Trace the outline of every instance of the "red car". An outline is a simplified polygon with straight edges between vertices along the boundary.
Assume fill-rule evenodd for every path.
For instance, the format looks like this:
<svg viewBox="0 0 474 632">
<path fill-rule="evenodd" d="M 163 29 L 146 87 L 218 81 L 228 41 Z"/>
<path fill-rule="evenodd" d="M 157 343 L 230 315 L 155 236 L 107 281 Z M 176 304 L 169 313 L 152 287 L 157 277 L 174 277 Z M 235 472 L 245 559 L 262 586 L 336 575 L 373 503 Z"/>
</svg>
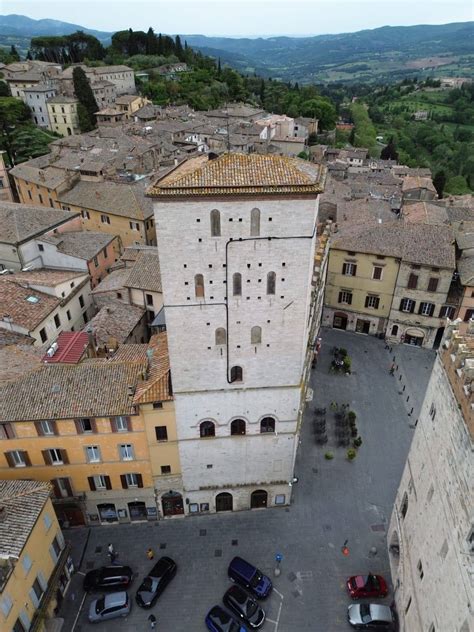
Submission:
<svg viewBox="0 0 474 632">
<path fill-rule="evenodd" d="M 377 597 L 385 597 L 388 593 L 388 587 L 384 578 L 379 575 L 367 574 L 369 575 L 363 575 L 353 576 L 348 579 L 346 583 L 349 594 L 352 599 L 370 598 Z"/>
</svg>

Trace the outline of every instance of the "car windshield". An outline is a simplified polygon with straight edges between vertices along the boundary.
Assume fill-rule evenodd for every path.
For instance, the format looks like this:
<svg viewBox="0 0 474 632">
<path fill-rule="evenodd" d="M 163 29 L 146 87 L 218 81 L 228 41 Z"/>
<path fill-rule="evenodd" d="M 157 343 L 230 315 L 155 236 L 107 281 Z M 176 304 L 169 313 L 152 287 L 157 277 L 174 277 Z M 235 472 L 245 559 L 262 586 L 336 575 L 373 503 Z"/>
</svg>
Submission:
<svg viewBox="0 0 474 632">
<path fill-rule="evenodd" d="M 262 575 L 258 572 L 256 572 L 250 583 L 250 586 L 253 588 L 257 587 L 259 583 L 260 583 L 262 579 Z"/>
<path fill-rule="evenodd" d="M 151 592 L 154 590 L 155 582 L 157 582 L 157 580 L 153 578 L 149 577 L 145 577 L 140 588 L 140 590 Z"/>
<path fill-rule="evenodd" d="M 360 613 L 361 619 L 363 623 L 367 623 L 371 621 L 370 611 L 370 607 L 369 604 L 361 604 L 360 607 Z"/>
<path fill-rule="evenodd" d="M 248 600 L 247 602 L 246 613 L 247 618 L 249 618 L 253 616 L 256 612 L 258 607 L 256 603 L 252 600 Z"/>
<path fill-rule="evenodd" d="M 98 614 L 100 613 L 104 610 L 105 606 L 105 599 L 103 596 L 102 598 L 98 599 L 96 603 L 96 614 Z"/>
</svg>

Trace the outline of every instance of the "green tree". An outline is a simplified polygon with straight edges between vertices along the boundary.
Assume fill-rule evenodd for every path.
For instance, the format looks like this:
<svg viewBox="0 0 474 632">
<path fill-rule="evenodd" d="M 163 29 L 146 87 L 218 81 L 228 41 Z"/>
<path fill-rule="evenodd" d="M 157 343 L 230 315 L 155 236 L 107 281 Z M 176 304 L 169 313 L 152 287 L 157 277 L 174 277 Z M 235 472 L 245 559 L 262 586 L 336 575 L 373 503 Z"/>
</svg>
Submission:
<svg viewBox="0 0 474 632">
<path fill-rule="evenodd" d="M 9 87 L 7 83 L 1 80 L 0 81 L 0 97 L 6 97 L 10 96 L 10 92 Z"/>
<path fill-rule="evenodd" d="M 12 45 L 10 49 L 10 53 L 9 53 L 12 60 L 13 61 L 20 61 L 20 57 L 14 45 Z"/>
<path fill-rule="evenodd" d="M 333 104 L 327 99 L 323 97 L 314 98 L 304 101 L 301 106 L 301 114 L 306 117 L 317 118 L 319 122 L 320 129 L 324 131 L 331 130 L 334 128 L 336 122 L 337 116 L 336 110 Z"/>
<path fill-rule="evenodd" d="M 99 110 L 89 82 L 83 69 L 79 67 L 75 67 L 73 71 L 73 82 L 75 95 L 84 109 L 79 118 L 81 132 L 89 131 L 96 126 L 96 120 L 95 113 Z M 79 107 L 78 109 L 78 116 L 79 114 Z"/>
<path fill-rule="evenodd" d="M 462 195 L 470 193 L 470 190 L 465 178 L 459 175 L 449 178 L 445 187 L 445 192 L 455 195 Z"/>
<path fill-rule="evenodd" d="M 389 140 L 388 144 L 382 149 L 380 156 L 382 160 L 391 160 L 398 161 L 398 152 L 397 152 L 393 136 Z"/>
<path fill-rule="evenodd" d="M 146 35 L 146 55 L 158 55 L 158 41 L 152 27 L 149 28 Z"/>
<path fill-rule="evenodd" d="M 444 171 L 445 170 L 439 170 L 435 175 L 433 180 L 433 184 L 437 192 L 439 199 L 443 198 L 443 194 L 446 183 L 446 175 Z"/>
</svg>

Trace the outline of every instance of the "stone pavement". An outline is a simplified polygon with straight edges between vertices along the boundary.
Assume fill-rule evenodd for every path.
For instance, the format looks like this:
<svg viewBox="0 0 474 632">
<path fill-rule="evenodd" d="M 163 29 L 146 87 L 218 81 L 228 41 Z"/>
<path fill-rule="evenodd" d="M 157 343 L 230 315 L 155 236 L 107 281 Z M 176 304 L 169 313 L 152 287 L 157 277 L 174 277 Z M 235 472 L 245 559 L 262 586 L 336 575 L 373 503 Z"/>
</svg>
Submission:
<svg viewBox="0 0 474 632">
<path fill-rule="evenodd" d="M 162 554 L 171 556 L 178 563 L 178 573 L 152 610 L 158 618 L 157 631 L 173 632 L 205 630 L 204 617 L 209 608 L 220 601 L 229 584 L 225 570 L 231 557 L 237 554 L 253 562 L 272 577 L 276 552 L 283 554 L 282 575 L 274 580 L 275 591 L 263 605 L 268 618 L 263 630 L 279 632 L 337 632 L 350 629 L 346 619 L 348 600 L 344 583 L 350 574 L 372 571 L 390 577 L 386 546 L 386 527 L 413 433 L 413 429 L 435 356 L 434 352 L 405 346 L 394 347 L 391 354 L 383 341 L 367 336 L 332 330 L 322 330 L 323 345 L 318 364 L 312 375 L 314 401 L 309 405 L 303 426 L 295 473 L 299 478 L 290 507 L 191 517 L 156 523 L 91 528 L 81 572 L 105 563 L 107 542 L 113 542 L 122 563 L 129 563 L 138 575 L 131 592 L 133 596 L 146 570 L 152 566 L 145 554 L 149 545 L 155 549 L 155 559 Z M 349 404 L 357 414 L 357 422 L 363 443 L 354 462 L 347 461 L 345 448 L 334 447 L 334 423 L 329 407 L 331 400 Z M 99 628 L 105 632 L 148 630 L 148 613 L 135 605 L 128 619 L 100 623 Z M 333 345 L 346 347 L 352 359 L 352 376 L 342 376 L 328 373 Z M 329 443 L 324 447 L 315 446 L 311 423 L 314 407 L 326 406 Z M 65 632 L 71 632 L 82 595 L 76 584 L 72 587 L 75 599 L 67 603 Z M 92 598 L 88 595 L 74 632 L 94 629 L 87 622 L 87 609 Z M 395 376 L 388 375 L 394 354 L 398 368 Z M 326 450 L 334 451 L 334 460 L 324 460 Z M 344 556 L 341 550 L 346 540 L 350 555 Z M 74 530 L 65 533 L 74 537 Z"/>
</svg>

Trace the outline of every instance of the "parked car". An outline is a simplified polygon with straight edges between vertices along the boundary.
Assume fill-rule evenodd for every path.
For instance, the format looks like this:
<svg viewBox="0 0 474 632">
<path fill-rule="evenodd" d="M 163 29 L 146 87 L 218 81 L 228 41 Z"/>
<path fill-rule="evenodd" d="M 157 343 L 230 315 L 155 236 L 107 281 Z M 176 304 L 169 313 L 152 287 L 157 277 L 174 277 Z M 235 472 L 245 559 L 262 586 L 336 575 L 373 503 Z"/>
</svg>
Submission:
<svg viewBox="0 0 474 632">
<path fill-rule="evenodd" d="M 136 596 L 136 601 L 138 605 L 144 608 L 151 608 L 154 604 L 160 595 L 176 573 L 177 567 L 176 563 L 170 557 L 161 557 L 153 567 L 149 573 L 144 579 L 137 591 Z"/>
<path fill-rule="evenodd" d="M 111 566 L 106 566 L 95 569 L 87 573 L 84 578 L 83 585 L 83 589 L 87 592 L 97 590 L 126 589 L 131 583 L 133 579 L 133 573 L 130 567 L 117 565 L 113 565 Z"/>
<path fill-rule="evenodd" d="M 376 630 L 394 630 L 395 618 L 393 610 L 389 606 L 367 603 L 361 604 L 354 604 L 348 607 L 348 619 L 350 624 L 357 629 Z"/>
<path fill-rule="evenodd" d="M 263 624 L 265 620 L 265 612 L 258 604 L 255 599 L 248 594 L 241 586 L 235 584 L 228 589 L 223 598 L 223 603 L 230 611 L 247 624 L 250 628 L 255 629 L 260 628 Z"/>
<path fill-rule="evenodd" d="M 230 614 L 218 605 L 215 605 L 208 613 L 205 620 L 208 629 L 212 632 L 248 632 L 248 629 L 240 623 Z"/>
<path fill-rule="evenodd" d="M 346 585 L 351 598 L 356 599 L 378 597 L 385 597 L 388 593 L 388 587 L 384 578 L 379 575 L 369 574 L 367 575 L 363 575 L 353 576 L 348 579 Z"/>
<path fill-rule="evenodd" d="M 256 567 L 239 557 L 234 557 L 230 563 L 228 569 L 228 575 L 231 580 L 241 585 L 252 593 L 256 597 L 262 599 L 268 597 L 272 589 L 272 581 L 266 576 Z"/>
<path fill-rule="evenodd" d="M 131 612 L 131 601 L 126 590 L 105 595 L 93 601 L 90 605 L 88 618 L 90 623 L 95 623 L 106 620 L 122 617 L 126 617 Z"/>
</svg>

